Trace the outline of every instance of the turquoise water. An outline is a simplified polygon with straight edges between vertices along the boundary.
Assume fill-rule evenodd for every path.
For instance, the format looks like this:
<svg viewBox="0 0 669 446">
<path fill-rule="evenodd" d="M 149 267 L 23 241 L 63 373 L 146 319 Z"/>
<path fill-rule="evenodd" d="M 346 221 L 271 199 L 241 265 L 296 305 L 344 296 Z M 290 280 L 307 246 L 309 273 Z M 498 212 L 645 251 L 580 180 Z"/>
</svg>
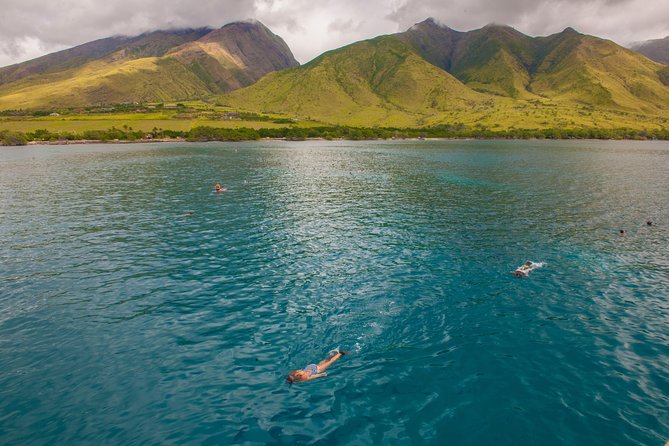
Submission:
<svg viewBox="0 0 669 446">
<path fill-rule="evenodd" d="M 184 145 L 127 145 L 3 148 L 0 152 L 0 445 L 324 444 L 583 445 L 662 445 L 669 435 L 669 144 L 649 142 L 441 142 L 278 142 Z M 353 351 L 330 368 L 329 377 L 291 386 L 282 381 L 289 371 L 321 359 L 337 345 Z M 508 273 L 527 260 L 546 263 L 524 280 Z M 219 195 L 211 190 L 216 179 L 230 190 Z"/>
</svg>

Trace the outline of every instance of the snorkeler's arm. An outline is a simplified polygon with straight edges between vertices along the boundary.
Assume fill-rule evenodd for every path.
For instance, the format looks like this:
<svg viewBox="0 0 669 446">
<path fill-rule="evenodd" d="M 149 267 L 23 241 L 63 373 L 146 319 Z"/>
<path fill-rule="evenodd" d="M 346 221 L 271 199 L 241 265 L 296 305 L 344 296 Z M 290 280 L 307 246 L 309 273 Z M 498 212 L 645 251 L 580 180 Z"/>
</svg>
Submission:
<svg viewBox="0 0 669 446">
<path fill-rule="evenodd" d="M 310 380 L 318 378 L 327 376 L 327 373 L 325 372 L 321 372 L 323 373 L 319 373 L 313 374 L 306 380 Z"/>
</svg>

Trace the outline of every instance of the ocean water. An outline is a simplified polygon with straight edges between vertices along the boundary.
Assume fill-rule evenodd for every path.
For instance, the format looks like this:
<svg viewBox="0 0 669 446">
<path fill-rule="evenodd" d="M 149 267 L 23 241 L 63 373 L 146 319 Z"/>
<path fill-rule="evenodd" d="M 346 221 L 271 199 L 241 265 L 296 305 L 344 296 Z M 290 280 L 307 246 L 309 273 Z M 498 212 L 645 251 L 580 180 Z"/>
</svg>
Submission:
<svg viewBox="0 0 669 446">
<path fill-rule="evenodd" d="M 1 148 L 0 153 L 0 445 L 212 445 L 241 444 L 663 445 L 669 437 L 669 144 L 659 142 L 410 141 L 404 142 L 277 142 Z M 320 360 L 336 346 L 353 351 L 330 367 L 328 377 L 290 386 L 283 381 L 289 371 Z M 527 260 L 545 264 L 522 280 L 509 273 Z M 217 194 L 212 188 L 217 179 L 230 190 Z"/>
</svg>

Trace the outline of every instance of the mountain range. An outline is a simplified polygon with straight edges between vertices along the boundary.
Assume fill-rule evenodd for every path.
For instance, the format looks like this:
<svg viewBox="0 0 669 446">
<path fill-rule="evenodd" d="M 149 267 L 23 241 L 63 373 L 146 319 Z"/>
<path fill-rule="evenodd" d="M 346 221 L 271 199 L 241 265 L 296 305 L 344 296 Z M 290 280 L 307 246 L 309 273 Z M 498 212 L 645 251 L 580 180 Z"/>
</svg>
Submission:
<svg viewBox="0 0 669 446">
<path fill-rule="evenodd" d="M 83 105 L 130 101 L 166 101 L 214 97 L 219 104 L 243 111 L 275 113 L 332 124 L 371 126 L 427 126 L 456 122 L 489 127 L 538 126 L 573 126 L 590 127 L 637 126 L 646 121 L 664 126 L 669 105 L 669 67 L 610 41 L 579 33 L 571 28 L 547 37 L 530 37 L 510 27 L 492 24 L 474 31 L 460 32 L 427 18 L 406 31 L 359 42 L 323 54 L 300 67 L 284 41 L 258 22 L 232 23 L 218 30 L 204 29 L 154 32 L 131 38 L 119 37 L 104 39 L 0 70 L 0 109 Z"/>
<path fill-rule="evenodd" d="M 597 111 L 606 110 L 616 115 L 616 125 L 634 124 L 634 114 L 663 116 L 669 108 L 669 68 L 607 40 L 581 34 L 570 28 L 548 37 L 529 37 L 508 26 L 492 25 L 469 32 L 458 32 L 429 19 L 404 32 L 356 43 L 324 54 L 303 66 L 269 74 L 253 85 L 220 97 L 220 104 L 281 113 L 341 124 L 356 125 L 433 125 L 454 121 L 492 125 L 504 121 L 513 122 L 552 123 L 562 118 L 561 126 L 576 123 L 593 126 L 606 125 L 611 116 L 597 116 Z"/>
<path fill-rule="evenodd" d="M 259 22 L 236 22 L 215 30 L 207 28 L 151 32 L 134 37 L 115 37 L 99 40 L 23 63 L 0 69 L 0 109 L 14 108 L 71 107 L 105 103 L 168 101 L 201 98 L 247 86 L 272 71 L 293 67 L 298 65 L 286 43 Z"/>
</svg>

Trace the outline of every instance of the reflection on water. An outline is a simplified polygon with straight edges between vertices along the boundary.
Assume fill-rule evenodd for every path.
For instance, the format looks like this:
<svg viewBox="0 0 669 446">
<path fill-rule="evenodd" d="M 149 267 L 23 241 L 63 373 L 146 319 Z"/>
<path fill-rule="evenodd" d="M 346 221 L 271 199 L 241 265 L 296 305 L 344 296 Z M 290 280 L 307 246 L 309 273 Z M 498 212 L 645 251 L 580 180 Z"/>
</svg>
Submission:
<svg viewBox="0 0 669 446">
<path fill-rule="evenodd" d="M 332 142 L 54 147 L 11 148 L 0 151 L 0 328 L 0 441 L 4 444 L 296 444 L 307 443 L 598 444 L 661 444 L 669 434 L 669 341 L 665 331 L 669 321 L 669 175 L 669 148 L 663 143 L 595 142 L 447 142 Z M 287 371 L 316 361 L 337 345 L 355 351 L 332 367 L 328 378 L 289 387 L 282 382 Z M 525 280 L 515 279 L 508 273 L 528 259 L 547 263 Z M 212 191 L 216 180 L 229 189 L 225 194 Z"/>
</svg>

